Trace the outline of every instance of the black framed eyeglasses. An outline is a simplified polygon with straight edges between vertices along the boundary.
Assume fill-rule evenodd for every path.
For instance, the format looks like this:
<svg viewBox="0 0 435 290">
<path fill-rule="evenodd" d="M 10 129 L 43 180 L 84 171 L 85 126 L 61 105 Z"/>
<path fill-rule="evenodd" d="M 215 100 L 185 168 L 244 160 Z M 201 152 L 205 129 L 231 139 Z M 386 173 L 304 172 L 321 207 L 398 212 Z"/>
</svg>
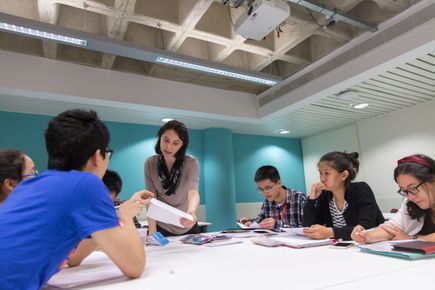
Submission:
<svg viewBox="0 0 435 290">
<path fill-rule="evenodd" d="M 257 191 L 261 193 L 266 193 L 267 191 L 267 193 L 271 191 L 277 184 L 275 183 L 274 185 L 268 186 L 263 187 L 265 188 L 257 187 Z"/>
<path fill-rule="evenodd" d="M 409 195 L 410 194 L 416 194 L 420 191 L 419 190 L 418 188 L 426 182 L 424 181 L 423 181 L 416 186 L 407 188 L 408 189 L 400 189 L 396 192 L 400 195 L 405 197 Z"/>
<path fill-rule="evenodd" d="M 114 152 L 114 150 L 113 150 L 109 148 L 105 150 L 105 154 L 108 156 L 109 160 L 110 160 Z"/>
<path fill-rule="evenodd" d="M 39 175 L 39 172 L 36 170 L 33 171 L 35 172 L 28 174 L 24 174 L 20 176 L 23 178 L 28 178 L 35 177 Z"/>
</svg>

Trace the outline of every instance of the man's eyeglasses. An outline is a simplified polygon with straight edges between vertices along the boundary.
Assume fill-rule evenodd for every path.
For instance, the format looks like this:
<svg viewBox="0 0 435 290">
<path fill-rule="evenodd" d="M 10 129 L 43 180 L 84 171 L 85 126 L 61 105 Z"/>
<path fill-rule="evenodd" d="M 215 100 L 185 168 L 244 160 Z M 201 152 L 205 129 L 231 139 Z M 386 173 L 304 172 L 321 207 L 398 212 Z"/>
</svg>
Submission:
<svg viewBox="0 0 435 290">
<path fill-rule="evenodd" d="M 410 194 L 416 194 L 420 191 L 419 190 L 418 188 L 426 182 L 424 181 L 422 182 L 416 186 L 407 188 L 408 189 L 400 189 L 396 192 L 399 194 L 406 197 L 407 196 Z"/>
<path fill-rule="evenodd" d="M 110 160 L 112 156 L 114 151 L 111 149 L 107 149 L 106 148 L 105 153 L 108 157 L 109 159 Z"/>
<path fill-rule="evenodd" d="M 261 193 L 266 193 L 267 191 L 267 193 L 271 191 L 276 185 L 276 182 L 274 185 L 268 186 L 263 187 L 265 188 L 257 187 L 257 191 Z"/>
<path fill-rule="evenodd" d="M 22 178 L 25 179 L 23 178 L 28 178 L 35 177 L 39 175 L 39 172 L 36 170 L 34 170 L 34 172 L 29 174 L 25 174 L 21 175 Z"/>
</svg>

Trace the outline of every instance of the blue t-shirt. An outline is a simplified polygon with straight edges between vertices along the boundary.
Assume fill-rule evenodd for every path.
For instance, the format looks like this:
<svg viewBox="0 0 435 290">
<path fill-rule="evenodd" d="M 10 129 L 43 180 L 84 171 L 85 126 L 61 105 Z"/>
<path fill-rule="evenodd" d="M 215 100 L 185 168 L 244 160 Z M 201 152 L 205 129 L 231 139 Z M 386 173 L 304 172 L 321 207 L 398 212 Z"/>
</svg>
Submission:
<svg viewBox="0 0 435 290">
<path fill-rule="evenodd" d="M 49 170 L 40 176 L 21 182 L 0 207 L 0 289 L 39 289 L 58 271 L 69 254 L 78 244 L 81 240 L 89 237 L 92 233 L 118 226 L 118 217 L 111 201 L 107 188 L 96 175 L 79 171 L 63 171 Z"/>
</svg>

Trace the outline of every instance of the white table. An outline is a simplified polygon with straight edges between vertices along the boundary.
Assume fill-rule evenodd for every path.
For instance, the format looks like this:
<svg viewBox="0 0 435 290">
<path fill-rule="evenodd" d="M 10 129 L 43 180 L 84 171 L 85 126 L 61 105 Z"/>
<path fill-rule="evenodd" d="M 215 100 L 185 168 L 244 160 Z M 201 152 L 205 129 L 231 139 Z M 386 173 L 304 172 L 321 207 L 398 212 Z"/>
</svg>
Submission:
<svg viewBox="0 0 435 290">
<path fill-rule="evenodd" d="M 184 289 L 208 289 L 212 290 L 237 289 L 263 290 L 268 289 L 413 289 L 415 285 L 425 285 L 424 289 L 432 289 L 435 284 L 435 277 L 432 272 L 435 267 L 435 259 L 410 261 L 360 252 L 356 247 L 348 249 L 331 249 L 326 246 L 306 249 L 293 249 L 284 247 L 268 248 L 252 244 L 249 239 L 245 239 L 243 243 L 212 248 L 201 246 L 186 245 L 176 242 L 164 247 L 151 246 L 146 248 L 147 264 L 144 274 L 138 279 L 129 280 L 123 277 L 119 277 L 108 281 L 88 284 L 74 289 L 117 289 L 122 290 L 145 289 L 149 290 Z M 83 265 L 76 268 L 63 270 L 56 278 L 62 280 L 62 275 L 72 277 L 90 268 L 101 269 L 100 273 L 107 273 L 108 268 L 117 269 L 103 253 L 94 253 L 85 261 Z M 55 288 L 47 287 L 46 290 Z"/>
</svg>

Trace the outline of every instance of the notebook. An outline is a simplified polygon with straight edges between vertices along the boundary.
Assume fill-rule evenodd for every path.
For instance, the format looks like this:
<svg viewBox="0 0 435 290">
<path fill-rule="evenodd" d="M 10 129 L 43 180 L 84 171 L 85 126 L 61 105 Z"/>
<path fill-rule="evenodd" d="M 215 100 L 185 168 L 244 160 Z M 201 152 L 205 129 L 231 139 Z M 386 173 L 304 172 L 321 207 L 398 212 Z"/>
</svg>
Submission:
<svg viewBox="0 0 435 290">
<path fill-rule="evenodd" d="M 282 236 L 270 238 L 266 237 L 261 237 L 250 239 L 255 244 L 272 247 L 281 246 L 285 246 L 293 248 L 303 248 L 321 246 L 329 245 L 333 243 L 333 240 L 329 239 L 315 240 L 302 236 L 290 235 L 292 236 Z"/>
</svg>

